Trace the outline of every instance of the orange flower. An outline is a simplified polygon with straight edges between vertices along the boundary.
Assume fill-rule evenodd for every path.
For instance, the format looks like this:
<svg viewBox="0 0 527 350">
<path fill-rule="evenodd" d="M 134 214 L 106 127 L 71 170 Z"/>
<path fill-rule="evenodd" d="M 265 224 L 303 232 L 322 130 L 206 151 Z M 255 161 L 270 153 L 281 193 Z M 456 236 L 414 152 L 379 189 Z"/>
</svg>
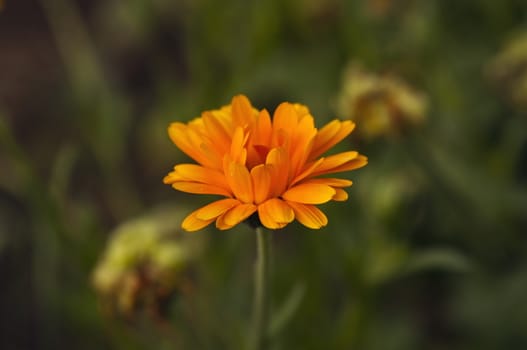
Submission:
<svg viewBox="0 0 527 350">
<path fill-rule="evenodd" d="M 259 111 L 253 107 L 247 97 L 240 95 L 233 97 L 231 104 L 218 110 L 206 111 L 199 117 L 186 124 L 178 122 L 172 123 L 168 129 L 169 136 L 177 147 L 199 164 L 178 164 L 164 179 L 164 184 L 171 184 L 174 189 L 188 193 L 220 195 L 226 198 L 215 201 L 193 212 L 184 219 L 182 226 L 186 231 L 196 231 L 216 221 L 216 227 L 222 230 L 228 229 L 249 218 L 270 229 L 282 228 L 295 219 L 307 227 L 317 229 L 326 225 L 328 221 L 324 213 L 315 206 L 332 200 L 345 201 L 349 195 L 342 189 L 353 185 L 350 180 L 334 178 L 320 178 L 319 176 L 356 169 L 367 164 L 367 158 L 354 150 L 325 157 L 319 157 L 351 133 L 355 126 L 353 122 L 334 120 L 318 131 L 314 125 L 314 120 L 306 106 L 284 102 L 277 107 L 272 118 L 265 109 Z"/>
</svg>

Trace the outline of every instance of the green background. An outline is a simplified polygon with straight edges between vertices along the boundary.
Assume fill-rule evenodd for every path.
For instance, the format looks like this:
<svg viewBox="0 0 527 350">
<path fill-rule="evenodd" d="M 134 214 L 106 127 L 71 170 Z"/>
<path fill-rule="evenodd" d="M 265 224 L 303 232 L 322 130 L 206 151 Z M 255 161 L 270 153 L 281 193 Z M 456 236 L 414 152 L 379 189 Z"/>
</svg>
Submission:
<svg viewBox="0 0 527 350">
<path fill-rule="evenodd" d="M 272 110 L 283 100 L 309 105 L 319 127 L 337 116 L 333 104 L 342 86 L 342 73 L 349 60 L 357 61 L 373 72 L 392 72 L 429 97 L 425 123 L 400 136 L 361 141 L 354 132 L 337 150 L 356 149 L 369 157 L 369 166 L 345 175 L 354 181 L 348 202 L 322 205 L 330 224 L 320 231 L 307 230 L 295 223 L 273 234 L 272 291 L 274 319 L 272 349 L 527 349 L 527 118 L 525 107 L 511 102 L 509 81 L 494 83 L 485 69 L 508 41 L 523 31 L 527 18 L 525 1 L 383 0 L 271 0 L 267 1 L 149 0 L 4 0 L 0 23 L 0 349 L 242 349 L 249 334 L 255 235 L 246 225 L 222 233 L 213 229 L 197 233 L 208 242 L 201 258 L 192 266 L 193 291 L 176 296 L 165 306 L 166 320 L 162 324 L 142 313 L 126 318 L 103 314 L 90 278 L 113 228 L 161 206 L 174 205 L 187 213 L 211 199 L 174 192 L 161 181 L 173 165 L 186 159 L 170 141 L 165 130 L 171 121 L 188 121 L 205 110 L 227 105 L 234 94 L 245 93 L 256 107 Z M 513 76 L 522 76 L 527 55 L 513 68 Z"/>
</svg>

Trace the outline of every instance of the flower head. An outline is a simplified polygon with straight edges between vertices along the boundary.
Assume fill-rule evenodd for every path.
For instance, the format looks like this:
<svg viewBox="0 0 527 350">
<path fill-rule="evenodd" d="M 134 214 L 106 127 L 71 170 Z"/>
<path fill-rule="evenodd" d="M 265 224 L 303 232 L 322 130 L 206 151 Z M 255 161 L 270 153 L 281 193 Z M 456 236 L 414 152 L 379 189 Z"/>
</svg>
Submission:
<svg viewBox="0 0 527 350">
<path fill-rule="evenodd" d="M 427 100 L 424 95 L 411 88 L 403 81 L 397 77 L 377 75 L 364 70 L 354 62 L 349 65 L 344 73 L 342 89 L 338 97 L 337 106 L 339 114 L 346 118 L 359 122 L 361 126 L 361 136 L 367 139 L 372 139 L 386 135 L 399 134 L 413 126 L 421 124 L 425 118 L 427 107 Z"/>
<path fill-rule="evenodd" d="M 181 290 L 189 283 L 187 276 L 193 261 L 197 260 L 201 254 L 203 243 L 202 239 L 194 239 L 177 229 L 181 217 L 175 208 L 170 206 L 158 210 L 142 217 L 127 221 L 118 226 L 112 233 L 109 241 L 92 274 L 92 282 L 99 295 L 105 310 L 124 316 L 131 316 L 136 312 L 145 310 L 152 311 L 157 314 L 162 312 L 161 308 L 172 295 Z"/>
<path fill-rule="evenodd" d="M 504 47 L 486 66 L 486 74 L 494 84 L 499 92 L 507 101 L 517 108 L 525 111 L 527 107 L 527 32 L 523 32 L 512 38 Z"/>
<path fill-rule="evenodd" d="M 177 147 L 199 164 L 179 164 L 164 178 L 164 182 L 177 190 L 190 193 L 219 195 L 226 198 L 215 201 L 193 212 L 184 219 L 182 226 L 185 230 L 196 231 L 215 221 L 216 227 L 222 230 L 229 229 L 252 216 L 262 225 L 271 229 L 282 228 L 295 219 L 307 227 L 317 229 L 327 224 L 327 217 L 315 206 L 332 200 L 343 201 L 349 197 L 343 188 L 353 185 L 350 180 L 319 176 L 357 169 L 367 164 L 367 158 L 354 150 L 325 157 L 320 156 L 348 136 L 354 128 L 354 122 L 334 120 L 319 130 L 314 126 L 314 119 L 306 106 L 284 102 L 277 107 L 272 118 L 266 110 L 256 110 L 246 96 L 239 95 L 232 98 L 232 103 L 217 110 L 203 112 L 201 116 L 186 124 L 178 122 L 170 124 L 168 131 L 170 137 Z"/>
</svg>

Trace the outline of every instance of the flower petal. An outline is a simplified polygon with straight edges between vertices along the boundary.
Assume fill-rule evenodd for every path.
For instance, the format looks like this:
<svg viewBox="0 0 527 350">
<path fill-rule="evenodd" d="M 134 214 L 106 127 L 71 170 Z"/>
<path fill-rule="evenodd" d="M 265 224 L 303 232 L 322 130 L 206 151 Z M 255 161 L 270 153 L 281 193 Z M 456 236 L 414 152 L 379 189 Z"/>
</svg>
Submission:
<svg viewBox="0 0 527 350">
<path fill-rule="evenodd" d="M 227 181 L 233 193 L 241 202 L 246 203 L 253 203 L 254 199 L 253 190 L 253 186 L 250 174 L 245 165 L 232 161 L 227 164 L 227 170 L 226 174 Z"/>
<path fill-rule="evenodd" d="M 237 127 L 234 132 L 232 139 L 230 150 L 230 155 L 231 159 L 241 164 L 245 164 L 247 155 L 247 152 L 244 146 L 247 140 L 247 136 L 243 131 L 242 127 Z"/>
<path fill-rule="evenodd" d="M 282 102 L 276 109 L 273 115 L 273 129 L 274 133 L 280 132 L 278 130 L 291 131 L 295 130 L 298 122 L 298 118 L 296 109 L 292 104 L 287 102 Z"/>
<path fill-rule="evenodd" d="M 267 146 L 270 144 L 272 131 L 272 124 L 270 116 L 266 109 L 263 109 L 259 114 L 256 120 L 253 131 L 253 144 L 258 145 L 263 145 Z"/>
<path fill-rule="evenodd" d="M 247 163 L 252 167 L 264 163 L 267 155 L 270 149 L 272 131 L 271 120 L 268 112 L 264 109 L 258 115 L 253 126 L 247 147 L 248 151 L 248 156 Z"/>
<path fill-rule="evenodd" d="M 163 183 L 166 184 L 172 184 L 175 182 L 188 180 L 176 172 L 174 171 L 172 171 L 163 178 Z"/>
<path fill-rule="evenodd" d="M 351 160 L 345 163 L 340 165 L 333 168 L 327 169 L 323 172 L 322 173 L 317 170 L 319 169 L 316 169 L 312 176 L 315 176 L 324 174 L 328 174 L 347 171 L 354 170 L 360 168 L 364 166 L 368 163 L 368 161 L 367 157 L 360 155 L 356 158 Z"/>
<path fill-rule="evenodd" d="M 225 153 L 230 149 L 231 139 L 228 132 L 224 127 L 224 126 L 219 119 L 215 117 L 213 113 L 209 111 L 205 111 L 207 112 L 202 113 L 202 117 L 204 124 L 206 130 L 211 140 L 214 140 L 215 147 L 217 148 L 219 153 Z"/>
<path fill-rule="evenodd" d="M 199 230 L 210 224 L 210 223 L 214 221 L 214 219 L 204 220 L 202 220 L 196 217 L 196 212 L 200 210 L 198 208 L 198 210 L 192 213 L 185 218 L 182 223 L 181 226 L 183 229 L 190 232 Z"/>
<path fill-rule="evenodd" d="M 271 179 L 272 165 L 261 164 L 251 169 L 251 172 L 250 172 L 252 180 L 254 192 L 254 203 L 259 204 L 268 199 L 270 191 L 271 185 Z"/>
<path fill-rule="evenodd" d="M 225 198 L 227 199 L 222 199 L 211 203 L 201 208 L 195 212 L 195 217 L 201 220 L 206 220 L 215 219 L 233 207 L 240 204 L 238 200 L 230 198 Z"/>
<path fill-rule="evenodd" d="M 322 227 L 327 225 L 328 220 L 325 214 L 315 206 L 313 205 L 304 204 L 292 202 L 288 202 L 288 205 L 290 205 L 294 212 L 296 218 L 300 223 L 309 228 L 314 229 L 318 229 Z"/>
<path fill-rule="evenodd" d="M 359 156 L 358 152 L 354 151 L 347 151 L 349 152 L 344 152 L 326 157 L 325 157 L 323 162 L 314 170 L 310 176 L 314 177 L 315 176 L 332 172 L 331 170 L 340 166 L 358 157 Z"/>
<path fill-rule="evenodd" d="M 205 194 L 220 195 L 228 197 L 232 197 L 232 194 L 223 188 L 212 185 L 200 183 L 192 182 L 176 182 L 171 185 L 175 189 L 184 192 L 198 194 Z"/>
<path fill-rule="evenodd" d="M 299 122 L 297 127 L 294 131 L 291 138 L 290 155 L 290 166 L 291 172 L 290 176 L 295 176 L 299 174 L 304 166 L 312 148 L 314 138 L 317 132 L 314 126 L 313 117 L 308 115 Z"/>
<path fill-rule="evenodd" d="M 346 201 L 348 198 L 348 193 L 344 190 L 340 188 L 335 188 L 336 193 L 335 194 L 332 198 L 332 200 L 339 201 Z"/>
<path fill-rule="evenodd" d="M 324 160 L 324 158 L 321 158 L 316 161 L 308 164 L 307 164 L 303 171 L 298 175 L 294 178 L 290 184 L 290 186 L 292 186 L 306 178 L 312 174 Z"/>
<path fill-rule="evenodd" d="M 352 185 L 353 183 L 351 180 L 335 178 L 312 178 L 301 182 L 304 184 L 306 183 L 317 184 L 323 184 L 328 185 L 332 187 L 348 187 Z"/>
<path fill-rule="evenodd" d="M 216 169 L 211 169 L 203 167 L 199 165 L 193 164 L 179 164 L 174 167 L 174 172 L 181 177 L 178 181 L 176 176 L 171 177 L 176 181 L 172 182 L 182 181 L 193 182 L 197 182 L 209 184 L 219 187 L 224 188 L 228 191 L 229 187 L 224 174 Z"/>
<path fill-rule="evenodd" d="M 252 122 L 254 116 L 257 112 L 252 106 L 249 100 L 246 96 L 242 95 L 238 95 L 233 98 L 231 103 L 232 109 L 232 115 L 233 121 L 235 126 L 244 128 Z"/>
<path fill-rule="evenodd" d="M 281 228 L 285 226 L 294 220 L 294 213 L 291 207 L 285 202 L 281 200 L 276 198 L 272 198 L 258 206 L 258 211 L 260 222 L 266 227 L 270 229 L 276 229 Z"/>
<path fill-rule="evenodd" d="M 356 125 L 351 121 L 347 120 L 345 121 L 333 120 L 333 121 L 324 126 L 318 133 L 315 139 L 314 145 L 310 155 L 309 159 L 314 159 L 322 154 L 341 141 L 352 132 Z"/>
<path fill-rule="evenodd" d="M 224 153 L 220 153 L 218 148 L 211 141 L 207 140 L 200 144 L 199 149 L 200 147 L 201 153 L 207 158 L 207 163 L 201 163 L 207 167 L 207 168 L 212 169 L 222 170 L 222 165 L 223 165 L 222 161 Z"/>
<path fill-rule="evenodd" d="M 229 229 L 238 224 L 246 219 L 251 215 L 257 210 L 257 206 L 253 204 L 241 204 L 232 208 L 219 217 L 216 221 L 216 227 L 221 230 Z"/>
<path fill-rule="evenodd" d="M 325 203 L 331 200 L 336 193 L 335 189 L 330 186 L 321 184 L 311 184 L 300 184 L 291 188 L 285 192 L 282 196 L 285 200 L 295 202 L 309 204 L 320 204 Z"/>
<path fill-rule="evenodd" d="M 208 167 L 214 167 L 214 165 L 206 154 L 204 154 L 201 146 L 204 141 L 202 137 L 197 132 L 193 127 L 178 122 L 170 123 L 168 130 L 169 136 L 176 146 L 182 151 L 197 162 Z"/>
<path fill-rule="evenodd" d="M 271 149 L 267 156 L 266 163 L 272 165 L 271 178 L 272 176 L 271 196 L 275 197 L 278 196 L 284 192 L 286 188 L 289 174 L 289 170 L 287 154 L 283 148 L 279 147 Z"/>
</svg>

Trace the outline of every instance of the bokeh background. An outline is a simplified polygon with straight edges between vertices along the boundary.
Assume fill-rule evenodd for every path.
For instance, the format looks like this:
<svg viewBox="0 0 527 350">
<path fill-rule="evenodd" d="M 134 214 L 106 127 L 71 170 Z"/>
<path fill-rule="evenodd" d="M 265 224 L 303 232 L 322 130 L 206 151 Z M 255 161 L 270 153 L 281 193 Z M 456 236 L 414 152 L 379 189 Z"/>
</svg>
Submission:
<svg viewBox="0 0 527 350">
<path fill-rule="evenodd" d="M 523 0 L 356 0 L 270 0 L 266 1 L 162 0 L 2 0 L 0 10 L 0 349 L 243 349 L 248 339 L 252 296 L 252 271 L 255 252 L 254 233 L 244 225 L 223 233 L 212 229 L 189 235 L 177 232 L 181 217 L 210 199 L 178 193 L 162 183 L 162 177 L 186 157 L 167 139 L 166 128 L 171 121 L 188 121 L 205 110 L 227 105 L 234 94 L 245 93 L 256 107 L 272 110 L 283 100 L 308 104 L 319 127 L 336 117 L 356 119 L 358 128 L 338 149 L 356 149 L 370 158 L 369 166 L 346 175 L 355 182 L 347 202 L 324 205 L 330 224 L 323 230 L 313 232 L 295 224 L 273 234 L 272 316 L 272 349 L 527 349 L 527 31 L 527 6 Z"/>
</svg>

